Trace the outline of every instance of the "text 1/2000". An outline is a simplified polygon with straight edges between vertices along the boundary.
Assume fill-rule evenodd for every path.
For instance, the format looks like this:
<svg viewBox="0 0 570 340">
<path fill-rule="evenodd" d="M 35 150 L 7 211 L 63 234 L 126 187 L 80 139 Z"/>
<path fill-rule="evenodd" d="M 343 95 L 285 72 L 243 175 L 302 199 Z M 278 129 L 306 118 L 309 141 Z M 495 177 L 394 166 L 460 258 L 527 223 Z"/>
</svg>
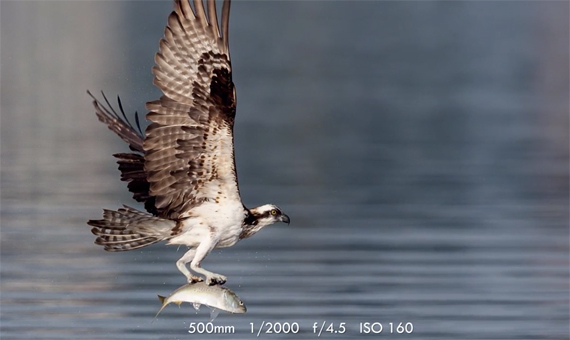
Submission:
<svg viewBox="0 0 570 340">
<path fill-rule="evenodd" d="M 299 332 L 299 324 L 296 322 L 288 323 L 290 322 L 269 322 L 263 321 L 256 333 L 255 326 L 253 322 L 250 323 L 251 331 L 252 335 L 253 333 L 262 334 L 286 334 L 290 333 L 295 334 Z"/>
</svg>

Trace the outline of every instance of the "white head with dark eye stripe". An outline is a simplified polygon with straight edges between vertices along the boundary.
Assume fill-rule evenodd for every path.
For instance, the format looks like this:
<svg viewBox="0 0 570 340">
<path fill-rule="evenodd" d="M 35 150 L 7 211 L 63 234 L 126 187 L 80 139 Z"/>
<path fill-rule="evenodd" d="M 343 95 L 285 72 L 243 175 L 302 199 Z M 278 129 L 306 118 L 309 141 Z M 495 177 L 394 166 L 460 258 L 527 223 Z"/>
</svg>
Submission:
<svg viewBox="0 0 570 340">
<path fill-rule="evenodd" d="M 244 230 L 240 236 L 240 238 L 246 238 L 251 236 L 264 227 L 272 224 L 278 222 L 290 223 L 290 218 L 285 214 L 284 214 L 280 208 L 274 205 L 270 204 L 266 204 L 255 208 L 249 209 L 249 213 L 244 222 Z"/>
<path fill-rule="evenodd" d="M 290 220 L 288 216 L 282 212 L 281 208 L 271 204 L 267 204 L 262 206 L 250 209 L 251 214 L 255 217 L 258 225 L 266 226 L 272 224 L 276 222 L 281 222 L 290 223 Z"/>
</svg>

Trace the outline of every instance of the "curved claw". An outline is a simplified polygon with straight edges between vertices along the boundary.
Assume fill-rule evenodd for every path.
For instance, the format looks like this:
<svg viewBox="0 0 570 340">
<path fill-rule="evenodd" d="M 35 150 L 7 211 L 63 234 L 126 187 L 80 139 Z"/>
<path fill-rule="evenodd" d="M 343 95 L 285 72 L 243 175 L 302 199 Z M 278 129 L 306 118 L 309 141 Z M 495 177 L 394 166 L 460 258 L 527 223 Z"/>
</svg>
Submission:
<svg viewBox="0 0 570 340">
<path fill-rule="evenodd" d="M 217 276 L 212 276 L 207 278 L 207 281 L 208 285 L 223 285 L 225 282 L 226 284 L 227 279 L 225 276 L 219 275 L 215 275 Z"/>
<path fill-rule="evenodd" d="M 205 281 L 204 280 L 202 277 L 196 276 L 192 276 L 188 278 L 188 283 L 192 284 L 193 283 Z"/>
</svg>

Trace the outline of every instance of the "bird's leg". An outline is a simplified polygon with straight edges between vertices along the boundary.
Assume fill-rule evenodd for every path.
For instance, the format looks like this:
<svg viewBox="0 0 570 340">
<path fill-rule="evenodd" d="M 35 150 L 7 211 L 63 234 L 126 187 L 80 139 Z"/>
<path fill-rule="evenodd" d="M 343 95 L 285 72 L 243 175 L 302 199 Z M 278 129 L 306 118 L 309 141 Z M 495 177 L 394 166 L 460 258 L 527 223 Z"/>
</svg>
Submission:
<svg viewBox="0 0 570 340">
<path fill-rule="evenodd" d="M 201 262 L 211 251 L 214 247 L 215 243 L 212 239 L 208 238 L 200 243 L 196 250 L 195 256 L 191 262 L 190 267 L 194 272 L 204 275 L 206 277 L 206 281 L 209 285 L 222 284 L 226 283 L 226 277 L 222 275 L 211 272 L 201 268 Z"/>
<path fill-rule="evenodd" d="M 203 278 L 197 276 L 193 276 L 188 269 L 187 270 L 186 264 L 192 261 L 195 256 L 196 252 L 196 248 L 192 248 L 185 253 L 185 255 L 176 262 L 177 267 L 187 278 L 189 283 L 203 281 Z"/>
</svg>

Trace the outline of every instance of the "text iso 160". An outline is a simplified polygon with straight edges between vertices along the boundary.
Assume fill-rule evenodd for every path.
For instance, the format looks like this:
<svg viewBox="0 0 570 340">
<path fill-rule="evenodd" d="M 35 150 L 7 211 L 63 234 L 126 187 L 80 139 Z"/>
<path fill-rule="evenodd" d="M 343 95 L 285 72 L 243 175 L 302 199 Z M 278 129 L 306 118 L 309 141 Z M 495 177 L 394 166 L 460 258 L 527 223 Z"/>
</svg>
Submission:
<svg viewBox="0 0 570 340">
<path fill-rule="evenodd" d="M 362 334 L 378 334 L 382 333 L 397 334 L 409 334 L 413 333 L 414 328 L 412 322 L 400 322 L 398 323 L 390 322 L 383 324 L 379 322 L 359 322 L 359 332 Z"/>
</svg>

